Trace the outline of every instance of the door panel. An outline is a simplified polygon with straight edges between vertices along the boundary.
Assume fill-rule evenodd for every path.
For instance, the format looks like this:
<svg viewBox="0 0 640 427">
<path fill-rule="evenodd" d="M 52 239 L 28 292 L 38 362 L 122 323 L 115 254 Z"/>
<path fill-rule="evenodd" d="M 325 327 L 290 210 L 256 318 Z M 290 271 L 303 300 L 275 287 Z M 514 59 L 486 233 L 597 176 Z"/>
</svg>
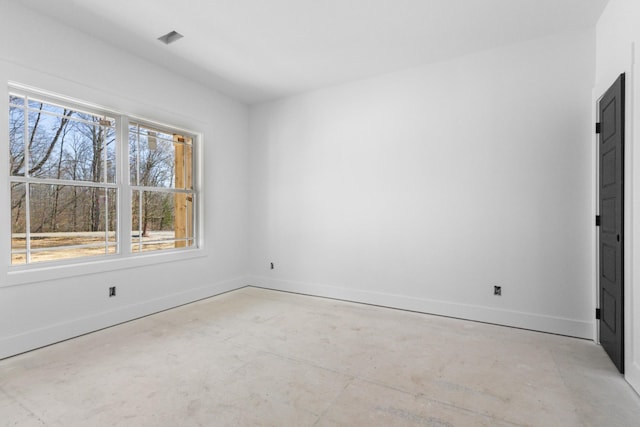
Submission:
<svg viewBox="0 0 640 427">
<path fill-rule="evenodd" d="M 600 307 L 600 342 L 620 372 L 624 372 L 624 277 L 623 273 L 624 245 L 624 80 L 623 73 L 603 96 L 598 104 L 600 121 L 599 156 L 599 209 L 601 219 L 599 233 L 600 276 L 599 281 Z"/>
</svg>

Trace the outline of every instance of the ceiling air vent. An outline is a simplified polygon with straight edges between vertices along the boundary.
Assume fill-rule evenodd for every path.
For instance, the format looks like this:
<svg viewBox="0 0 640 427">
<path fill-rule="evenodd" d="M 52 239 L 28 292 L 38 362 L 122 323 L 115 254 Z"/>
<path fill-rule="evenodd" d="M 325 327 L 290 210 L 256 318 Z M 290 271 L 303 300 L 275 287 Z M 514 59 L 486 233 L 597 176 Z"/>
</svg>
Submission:
<svg viewBox="0 0 640 427">
<path fill-rule="evenodd" d="M 159 40 L 165 44 L 170 44 L 182 38 L 184 36 L 176 31 L 172 31 L 158 38 L 158 40 Z"/>
</svg>

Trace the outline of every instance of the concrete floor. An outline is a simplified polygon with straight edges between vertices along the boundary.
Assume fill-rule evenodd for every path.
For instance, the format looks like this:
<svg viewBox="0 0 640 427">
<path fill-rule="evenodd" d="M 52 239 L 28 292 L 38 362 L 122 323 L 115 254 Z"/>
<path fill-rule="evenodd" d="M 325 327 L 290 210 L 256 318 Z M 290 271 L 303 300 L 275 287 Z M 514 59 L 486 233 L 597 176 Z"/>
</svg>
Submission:
<svg viewBox="0 0 640 427">
<path fill-rule="evenodd" d="M 246 288 L 111 328 L 19 356 L 0 361 L 0 426 L 438 426 L 640 426 L 640 399 L 616 371 L 601 348 L 588 341 L 459 320 L 251 288 Z"/>
</svg>

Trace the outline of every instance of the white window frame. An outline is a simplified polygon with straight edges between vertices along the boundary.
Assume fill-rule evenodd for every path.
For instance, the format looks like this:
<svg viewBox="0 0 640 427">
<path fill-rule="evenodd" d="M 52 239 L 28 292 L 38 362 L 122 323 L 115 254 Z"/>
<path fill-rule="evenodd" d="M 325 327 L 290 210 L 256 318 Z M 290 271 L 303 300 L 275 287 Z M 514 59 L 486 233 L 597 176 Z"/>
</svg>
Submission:
<svg viewBox="0 0 640 427">
<path fill-rule="evenodd" d="M 200 176 L 202 133 L 120 112 L 115 110 L 39 90 L 18 84 L 9 84 L 5 99 L 5 105 L 9 106 L 9 95 L 21 96 L 25 98 L 32 97 L 42 101 L 83 112 L 99 115 L 106 115 L 115 119 L 116 137 L 116 179 L 114 184 L 101 183 L 97 186 L 90 182 L 58 180 L 42 178 L 35 179 L 27 177 L 12 176 L 8 170 L 7 182 L 9 198 L 11 182 L 37 183 L 107 187 L 117 190 L 117 253 L 97 256 L 91 256 L 13 265 L 12 260 L 12 244 L 8 245 L 8 257 L 4 261 L 7 265 L 8 286 L 115 270 L 202 257 L 206 256 L 202 249 L 201 217 Z M 158 128 L 190 137 L 192 141 L 192 182 L 193 205 L 192 210 L 193 224 L 193 246 L 135 253 L 131 249 L 133 241 L 131 234 L 132 217 L 131 202 L 133 187 L 130 183 L 129 156 L 129 121 Z M 1 148 L 8 152 L 8 135 L 5 135 L 7 143 Z M 9 223 L 11 217 L 10 204 L 8 213 Z M 8 227 L 10 241 L 12 228 Z M 7 114 L 3 120 L 8 120 Z"/>
</svg>

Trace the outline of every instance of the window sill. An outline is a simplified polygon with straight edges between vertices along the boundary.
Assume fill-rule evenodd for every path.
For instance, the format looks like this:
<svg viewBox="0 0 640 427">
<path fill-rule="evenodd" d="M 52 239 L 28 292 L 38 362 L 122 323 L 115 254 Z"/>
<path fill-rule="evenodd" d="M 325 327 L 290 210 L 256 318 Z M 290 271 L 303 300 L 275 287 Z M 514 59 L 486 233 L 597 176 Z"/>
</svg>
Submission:
<svg viewBox="0 0 640 427">
<path fill-rule="evenodd" d="M 57 280 L 67 278 L 143 267 L 171 262 L 175 262 L 207 257 L 206 251 L 200 248 L 161 253 L 154 253 L 124 256 L 114 256 L 106 259 L 86 261 L 79 263 L 50 264 L 34 267 L 16 269 L 16 267 L 8 267 L 7 282 L 0 284 L 0 288 Z"/>
</svg>

